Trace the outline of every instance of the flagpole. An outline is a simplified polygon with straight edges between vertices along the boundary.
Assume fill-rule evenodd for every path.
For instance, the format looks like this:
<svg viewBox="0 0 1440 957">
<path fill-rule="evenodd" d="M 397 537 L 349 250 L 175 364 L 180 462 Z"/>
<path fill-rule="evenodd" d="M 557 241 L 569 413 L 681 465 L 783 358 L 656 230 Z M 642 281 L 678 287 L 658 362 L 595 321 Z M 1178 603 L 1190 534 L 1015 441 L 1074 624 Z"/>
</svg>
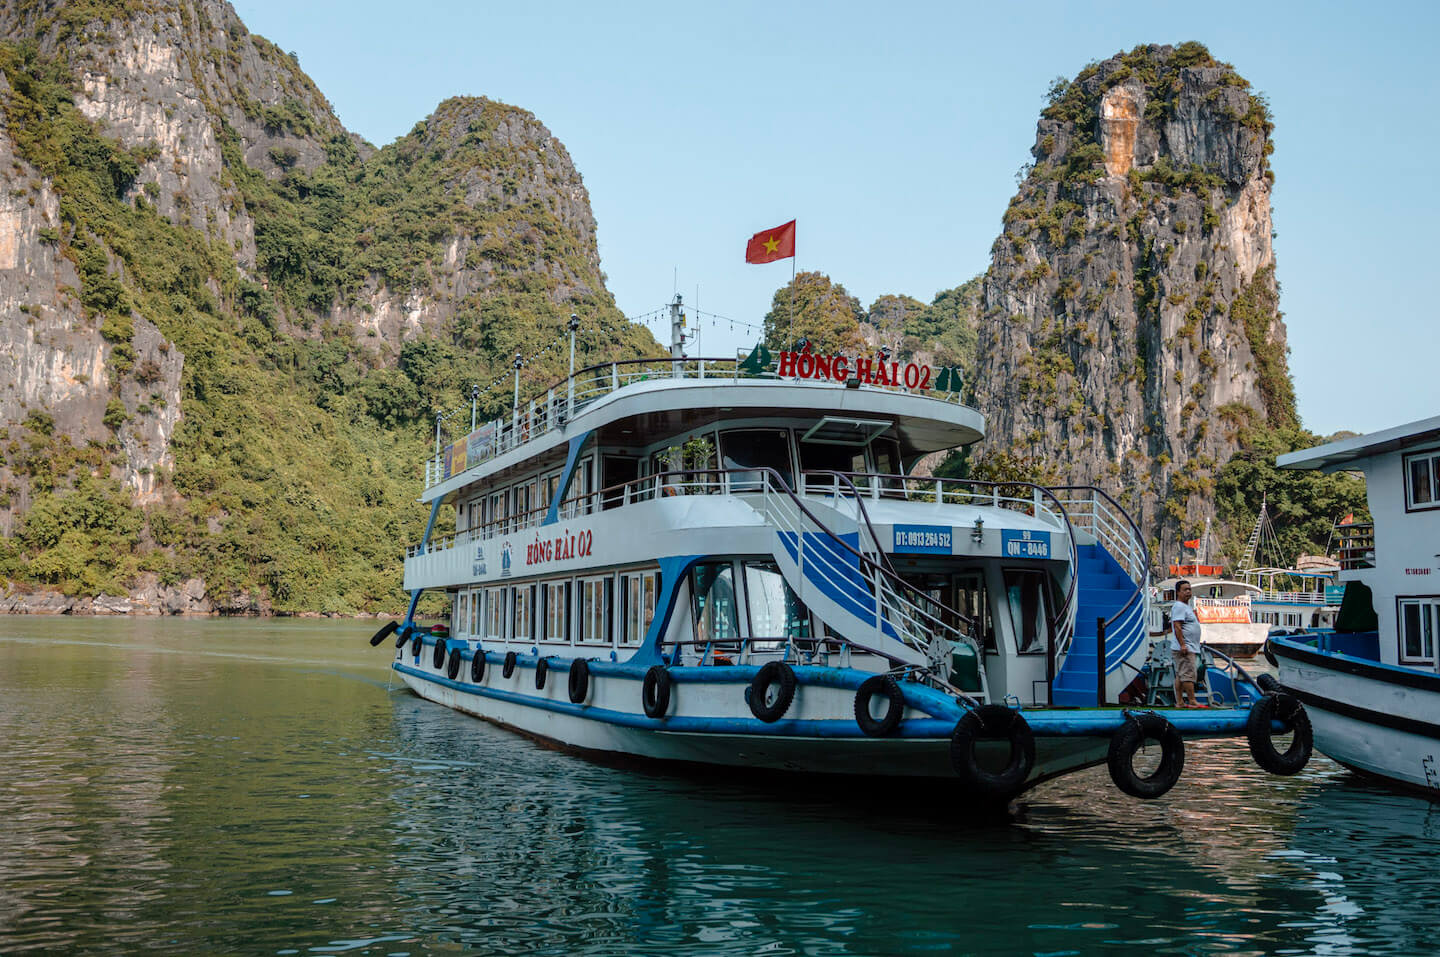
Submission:
<svg viewBox="0 0 1440 957">
<path fill-rule="evenodd" d="M 797 251 L 792 248 L 792 277 L 790 301 L 790 315 L 789 332 L 790 348 L 794 348 L 793 326 L 795 307 L 795 290 Z"/>
</svg>

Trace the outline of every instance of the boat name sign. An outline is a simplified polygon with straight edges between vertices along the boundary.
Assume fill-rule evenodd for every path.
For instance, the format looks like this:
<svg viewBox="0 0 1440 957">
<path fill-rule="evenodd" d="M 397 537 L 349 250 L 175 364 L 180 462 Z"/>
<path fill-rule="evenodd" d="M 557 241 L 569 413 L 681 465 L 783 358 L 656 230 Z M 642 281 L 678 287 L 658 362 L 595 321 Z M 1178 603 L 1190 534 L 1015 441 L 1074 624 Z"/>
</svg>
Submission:
<svg viewBox="0 0 1440 957">
<path fill-rule="evenodd" d="M 1001 534 L 1001 552 L 1004 557 L 1013 558 L 1047 559 L 1051 557 L 1050 532 L 1025 529 L 1002 529 Z"/>
<path fill-rule="evenodd" d="M 559 535 L 552 538 L 537 538 L 534 542 L 526 546 L 526 565 L 530 566 L 550 562 L 591 556 L 594 532 L 587 530 L 572 533 L 566 530 Z"/>
</svg>

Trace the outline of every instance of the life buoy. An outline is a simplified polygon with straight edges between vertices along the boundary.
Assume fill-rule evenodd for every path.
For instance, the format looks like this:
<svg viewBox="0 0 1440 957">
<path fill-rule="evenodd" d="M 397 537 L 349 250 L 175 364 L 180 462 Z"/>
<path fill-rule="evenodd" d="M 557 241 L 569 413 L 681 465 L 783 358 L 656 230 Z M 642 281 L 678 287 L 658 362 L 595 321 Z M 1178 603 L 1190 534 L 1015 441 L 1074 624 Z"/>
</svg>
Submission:
<svg viewBox="0 0 1440 957">
<path fill-rule="evenodd" d="M 549 666 L 548 659 L 541 657 L 536 664 L 534 683 L 537 690 L 543 690 L 545 686 Z"/>
<path fill-rule="evenodd" d="M 670 706 L 672 679 L 668 669 L 662 665 L 655 665 L 647 670 L 642 686 L 642 704 L 645 714 L 652 719 L 665 718 Z"/>
<path fill-rule="evenodd" d="M 432 665 L 437 670 L 443 666 L 445 662 L 446 646 L 448 642 L 442 639 L 436 639 L 434 646 L 434 652 L 432 656 Z"/>
<path fill-rule="evenodd" d="M 1180 778 L 1184 765 L 1184 741 L 1178 730 L 1164 716 L 1151 712 L 1136 714 L 1126 712 L 1124 723 L 1111 735 L 1107 757 L 1107 763 L 1112 780 L 1121 791 L 1134 797 L 1145 799 L 1158 798 L 1170 790 Z M 1135 755 L 1145 742 L 1152 739 L 1159 741 L 1162 751 L 1160 763 L 1150 775 L 1142 776 L 1135 771 L 1133 760 Z"/>
<path fill-rule="evenodd" d="M 418 659 L 423 646 L 423 638 L 421 634 L 417 633 L 413 638 L 411 648 L 412 656 Z"/>
<path fill-rule="evenodd" d="M 395 645 L 396 649 L 401 649 L 410 638 L 411 632 L 410 626 L 406 626 L 399 629 L 396 634 Z"/>
<path fill-rule="evenodd" d="M 892 734 L 900 725 L 905 705 L 903 693 L 894 677 L 888 674 L 873 676 L 865 680 L 855 694 L 854 713 L 858 725 L 867 736 L 882 737 Z M 871 711 L 871 703 L 877 695 L 886 699 L 886 710 L 880 718 L 876 718 Z"/>
<path fill-rule="evenodd" d="M 1020 712 L 1000 704 L 986 704 L 968 711 L 958 722 L 951 736 L 950 754 L 952 765 L 957 774 L 968 787 L 988 797 L 1008 799 L 1019 793 L 1034 766 L 1035 750 L 1033 734 Z M 976 753 L 976 744 L 982 741 L 1004 741 L 1009 743 L 1010 754 L 1006 765 L 997 771 L 981 765 Z"/>
<path fill-rule="evenodd" d="M 763 722 L 772 723 L 783 717 L 793 700 L 797 682 L 793 669 L 783 662 L 773 661 L 762 666 L 753 679 L 749 687 L 748 703 L 754 716 Z"/>
<path fill-rule="evenodd" d="M 458 675 L 460 670 L 462 657 L 461 652 L 457 647 L 451 650 L 447 667 L 447 677 L 453 681 Z"/>
<path fill-rule="evenodd" d="M 1261 768 L 1273 774 L 1285 776 L 1296 774 L 1306 766 L 1313 750 L 1313 732 L 1310 720 L 1301 703 L 1293 696 L 1283 692 L 1268 694 L 1252 707 L 1246 725 L 1246 735 L 1252 757 Z M 1293 732 L 1291 744 L 1282 754 L 1273 742 L 1271 723 L 1277 719 Z"/>
<path fill-rule="evenodd" d="M 1267 673 L 1262 673 L 1256 677 L 1256 683 L 1262 691 L 1267 694 L 1282 691 L 1279 681 L 1272 675 Z"/>
<path fill-rule="evenodd" d="M 507 679 L 512 676 L 517 666 L 518 657 L 515 651 L 510 651 L 505 654 L 502 670 L 502 676 Z"/>
<path fill-rule="evenodd" d="M 589 673 L 588 662 L 584 659 L 577 659 L 571 662 L 568 679 L 568 696 L 571 703 L 579 705 L 584 703 L 589 691 Z"/>
<path fill-rule="evenodd" d="M 374 647 L 380 644 L 393 633 L 397 631 L 399 627 L 398 623 L 392 620 L 378 630 L 370 639 L 370 645 Z"/>
<path fill-rule="evenodd" d="M 471 665 L 470 674 L 472 683 L 478 683 L 483 680 L 486 663 L 486 654 L 482 649 L 477 647 L 474 652 Z"/>
</svg>

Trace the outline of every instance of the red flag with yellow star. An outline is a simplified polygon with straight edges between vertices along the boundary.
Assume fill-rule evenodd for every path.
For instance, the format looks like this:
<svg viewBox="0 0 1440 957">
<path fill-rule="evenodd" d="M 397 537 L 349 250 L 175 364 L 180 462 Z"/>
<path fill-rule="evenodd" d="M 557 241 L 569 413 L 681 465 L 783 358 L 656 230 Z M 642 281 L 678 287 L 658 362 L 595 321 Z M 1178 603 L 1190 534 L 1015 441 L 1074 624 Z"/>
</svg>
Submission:
<svg viewBox="0 0 1440 957">
<path fill-rule="evenodd" d="M 764 264 L 795 256 L 796 221 L 793 220 L 776 228 L 762 231 L 753 235 L 747 243 L 745 261 L 752 264 Z"/>
</svg>

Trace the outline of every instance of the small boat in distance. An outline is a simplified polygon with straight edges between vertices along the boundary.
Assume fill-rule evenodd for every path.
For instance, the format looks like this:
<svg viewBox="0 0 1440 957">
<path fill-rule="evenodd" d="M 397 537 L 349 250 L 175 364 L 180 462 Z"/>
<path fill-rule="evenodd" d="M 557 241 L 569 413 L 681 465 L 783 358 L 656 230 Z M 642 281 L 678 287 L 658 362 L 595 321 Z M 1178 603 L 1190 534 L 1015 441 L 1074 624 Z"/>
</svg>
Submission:
<svg viewBox="0 0 1440 957">
<path fill-rule="evenodd" d="M 1259 590 L 1250 598 L 1253 621 L 1267 625 L 1272 633 L 1332 627 L 1345 585 L 1337 580 L 1341 562 L 1328 556 L 1299 555 L 1290 567 L 1282 567 L 1283 558 L 1278 537 L 1268 511 L 1268 503 L 1264 497 L 1238 573 L 1239 580 Z M 1343 519 L 1336 525 L 1337 531 L 1353 521 L 1353 515 Z"/>
<path fill-rule="evenodd" d="M 1202 640 L 1205 646 L 1237 659 L 1252 658 L 1259 654 L 1269 633 L 1269 624 L 1256 620 L 1252 607 L 1261 589 L 1245 582 L 1219 577 L 1223 570 L 1218 566 L 1196 564 L 1191 566 L 1170 566 L 1170 577 L 1154 586 L 1149 620 L 1152 639 L 1167 638 L 1170 632 L 1170 609 L 1175 599 L 1175 585 L 1182 580 L 1191 583 L 1193 595 L 1192 607 L 1202 626 Z"/>
<path fill-rule="evenodd" d="M 1277 667 L 1281 689 L 1306 707 L 1312 721 L 1316 747 L 1340 764 L 1440 801 L 1440 604 L 1440 420 L 1439 416 L 1277 457 L 1280 468 L 1363 472 L 1373 525 L 1353 522 L 1341 530 L 1340 576 L 1347 584 L 1333 629 L 1270 638 L 1265 654 Z"/>
</svg>

